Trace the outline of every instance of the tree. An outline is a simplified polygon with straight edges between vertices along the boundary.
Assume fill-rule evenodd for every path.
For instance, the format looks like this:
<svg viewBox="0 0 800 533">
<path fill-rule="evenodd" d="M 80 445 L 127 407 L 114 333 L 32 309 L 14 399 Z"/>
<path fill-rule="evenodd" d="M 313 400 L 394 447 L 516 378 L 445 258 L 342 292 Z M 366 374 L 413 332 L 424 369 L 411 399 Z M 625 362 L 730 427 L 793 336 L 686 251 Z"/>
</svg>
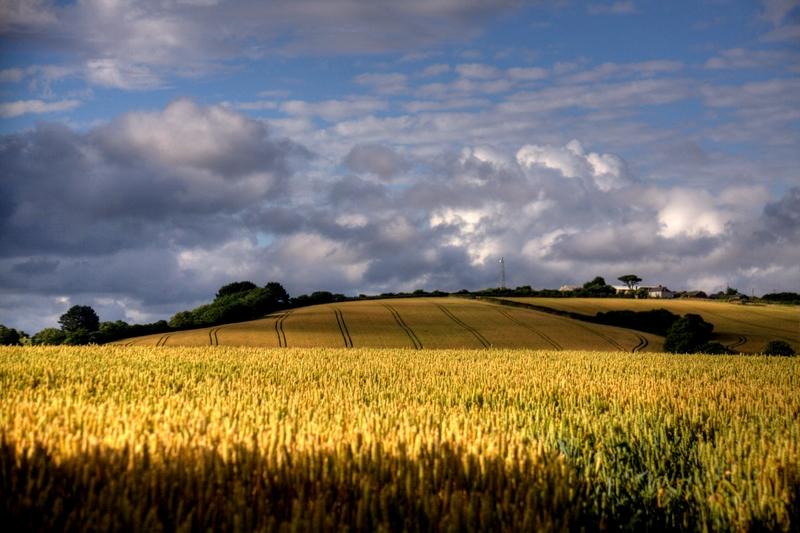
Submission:
<svg viewBox="0 0 800 533">
<path fill-rule="evenodd" d="M 597 276 L 592 280 L 584 283 L 582 290 L 576 292 L 578 296 L 586 296 L 590 297 L 595 296 L 607 296 L 615 294 L 615 290 L 612 286 L 607 285 L 603 277 Z"/>
<path fill-rule="evenodd" d="M 19 332 L 15 329 L 0 325 L 0 345 L 10 346 L 21 345 Z"/>
<path fill-rule="evenodd" d="M 290 297 L 288 293 L 285 289 L 280 283 L 276 282 L 268 282 L 264 288 L 268 293 L 270 298 L 271 299 L 281 304 L 285 304 L 289 303 Z"/>
<path fill-rule="evenodd" d="M 773 340 L 768 342 L 762 351 L 762 353 L 766 355 L 781 356 L 795 356 L 795 351 L 790 344 L 784 341 L 778 340 Z"/>
<path fill-rule="evenodd" d="M 628 274 L 619 277 L 618 280 L 626 284 L 627 288 L 631 290 L 635 290 L 637 286 L 643 279 L 633 274 Z"/>
<path fill-rule="evenodd" d="M 99 317 L 91 307 L 87 306 L 80 306 L 76 305 L 71 308 L 59 318 L 59 322 L 63 331 L 68 334 L 82 330 L 86 332 L 93 332 L 99 330 Z"/>
<path fill-rule="evenodd" d="M 32 344 L 37 345 L 60 345 L 65 341 L 66 335 L 62 330 L 55 328 L 45 328 L 32 336 Z"/>
<path fill-rule="evenodd" d="M 694 314 L 687 314 L 674 322 L 667 332 L 664 345 L 664 350 L 673 353 L 695 353 L 702 351 L 702 347 L 708 343 L 711 337 L 714 325 L 704 321 L 701 316 Z"/>
<path fill-rule="evenodd" d="M 193 311 L 181 311 L 172 316 L 169 321 L 169 326 L 173 328 L 178 329 L 190 328 L 196 325 L 196 320 Z"/>
<path fill-rule="evenodd" d="M 215 300 L 227 296 L 250 291 L 257 288 L 255 284 L 249 281 L 241 281 L 235 282 L 220 287 L 215 297 Z"/>
</svg>

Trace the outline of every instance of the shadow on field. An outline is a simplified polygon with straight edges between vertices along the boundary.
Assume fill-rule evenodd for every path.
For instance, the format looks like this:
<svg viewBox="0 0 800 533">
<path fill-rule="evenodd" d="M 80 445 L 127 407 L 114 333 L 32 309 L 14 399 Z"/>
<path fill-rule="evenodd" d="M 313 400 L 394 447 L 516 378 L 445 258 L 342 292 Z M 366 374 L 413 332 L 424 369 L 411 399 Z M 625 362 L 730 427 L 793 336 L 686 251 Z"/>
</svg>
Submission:
<svg viewBox="0 0 800 533">
<path fill-rule="evenodd" d="M 339 529 L 435 530 L 672 529 L 697 529 L 723 527 L 691 498 L 669 498 L 651 484 L 656 474 L 644 471 L 638 478 L 605 480 L 594 475 L 594 465 L 584 473 L 574 465 L 568 444 L 556 452 L 542 452 L 533 460 L 509 461 L 476 456 L 446 444 L 421 452 L 418 458 L 386 454 L 379 445 L 365 446 L 356 454 L 348 446 L 332 452 L 289 454 L 284 447 L 263 455 L 243 447 L 226 450 L 227 459 L 215 451 L 184 450 L 170 451 L 171 461 L 156 463 L 146 451 L 135 454 L 128 450 L 99 450 L 57 463 L 42 446 L 21 453 L 12 442 L 0 442 L 0 523 L 11 530 L 135 530 L 276 530 L 290 527 L 304 530 Z M 608 460 L 634 466 L 643 450 L 637 451 L 621 442 L 608 448 Z M 668 468 L 695 470 L 699 467 L 689 458 L 675 456 Z M 768 516 L 749 525 L 758 529 L 781 529 Z M 796 498 L 798 481 L 795 476 L 794 493 Z"/>
</svg>

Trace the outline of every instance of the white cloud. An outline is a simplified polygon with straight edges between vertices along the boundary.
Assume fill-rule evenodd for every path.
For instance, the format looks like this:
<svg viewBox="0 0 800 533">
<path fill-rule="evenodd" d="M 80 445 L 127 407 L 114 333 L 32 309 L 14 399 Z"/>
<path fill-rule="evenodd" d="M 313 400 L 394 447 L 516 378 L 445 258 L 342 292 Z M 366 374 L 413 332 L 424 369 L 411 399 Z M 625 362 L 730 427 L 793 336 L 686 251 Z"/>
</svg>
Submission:
<svg viewBox="0 0 800 533">
<path fill-rule="evenodd" d="M 529 81 L 544 79 L 548 77 L 548 73 L 547 69 L 536 67 L 527 67 L 523 68 L 511 68 L 507 70 L 507 73 L 510 78 L 514 80 Z"/>
<path fill-rule="evenodd" d="M 17 68 L 10 68 L 6 69 L 0 70 L 0 83 L 13 83 L 21 81 L 24 78 L 25 72 L 23 69 Z"/>
<path fill-rule="evenodd" d="M 478 79 L 494 79 L 500 77 L 501 75 L 500 71 L 496 68 L 492 66 L 478 63 L 470 63 L 457 65 L 455 69 L 459 74 L 465 78 Z"/>
<path fill-rule="evenodd" d="M 636 6 L 632 0 L 619 0 L 609 4 L 595 4 L 589 5 L 587 9 L 588 13 L 593 15 L 606 14 L 631 14 L 637 12 Z"/>
<path fill-rule="evenodd" d="M 433 77 L 441 75 L 447 73 L 451 71 L 451 67 L 446 64 L 433 64 L 426 67 L 420 72 L 420 76 L 425 77 Z"/>
<path fill-rule="evenodd" d="M 318 116 L 329 121 L 333 121 L 373 113 L 384 109 L 388 106 L 385 101 L 374 98 L 367 97 L 363 98 L 354 98 L 339 100 L 328 100 L 313 102 L 298 100 L 291 100 L 283 102 L 279 105 L 279 109 L 286 114 L 300 116 Z"/>
<path fill-rule="evenodd" d="M 69 111 L 81 105 L 80 101 L 71 99 L 50 102 L 39 100 L 24 100 L 0 103 L 0 117 L 7 118 L 11 118 L 28 114 L 39 114 Z"/>
<path fill-rule="evenodd" d="M 147 66 L 132 64 L 128 64 L 109 58 L 97 59 L 88 61 L 86 65 L 86 76 L 88 81 L 93 84 L 107 87 L 130 90 L 137 90 L 152 89 L 158 87 L 161 83 L 158 77 Z"/>
<path fill-rule="evenodd" d="M 364 85 L 371 85 L 378 93 L 385 94 L 397 94 L 407 91 L 407 76 L 400 73 L 388 73 L 384 74 L 368 73 L 359 75 L 355 79 L 356 83 Z"/>
<path fill-rule="evenodd" d="M 599 189 L 605 192 L 623 187 L 628 181 L 624 162 L 617 156 L 612 154 L 586 153 L 580 142 L 573 140 L 563 147 L 543 145 L 526 145 L 519 149 L 516 156 L 518 164 L 524 168 L 542 167 L 558 171 L 566 178 L 587 178 Z"/>
</svg>

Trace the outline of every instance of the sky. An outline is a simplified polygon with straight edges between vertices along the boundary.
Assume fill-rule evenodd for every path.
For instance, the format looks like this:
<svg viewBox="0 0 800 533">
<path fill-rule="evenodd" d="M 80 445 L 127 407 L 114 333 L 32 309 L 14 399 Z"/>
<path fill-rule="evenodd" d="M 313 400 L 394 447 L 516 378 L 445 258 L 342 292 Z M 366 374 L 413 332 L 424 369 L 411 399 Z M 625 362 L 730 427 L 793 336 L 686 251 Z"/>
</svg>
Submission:
<svg viewBox="0 0 800 533">
<path fill-rule="evenodd" d="M 716 291 L 731 286 L 747 294 L 800 289 L 800 0 L 585 1 L 387 0 L 140 0 L 0 0 L 0 323 L 32 333 L 53 325 L 70 305 L 91 305 L 103 320 L 155 321 L 210 300 L 219 286 L 235 280 L 280 281 L 293 296 L 322 289 L 352 295 L 425 289 L 456 290 L 499 286 L 502 256 L 509 286 L 551 287 L 631 274 L 672 289 Z"/>
</svg>

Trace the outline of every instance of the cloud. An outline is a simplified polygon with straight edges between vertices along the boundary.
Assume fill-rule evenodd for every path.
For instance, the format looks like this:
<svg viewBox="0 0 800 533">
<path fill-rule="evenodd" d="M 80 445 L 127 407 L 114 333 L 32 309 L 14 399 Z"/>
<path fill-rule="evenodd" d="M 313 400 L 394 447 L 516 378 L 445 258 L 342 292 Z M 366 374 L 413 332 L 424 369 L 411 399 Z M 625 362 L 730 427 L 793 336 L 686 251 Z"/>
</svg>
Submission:
<svg viewBox="0 0 800 533">
<path fill-rule="evenodd" d="M 405 159 L 392 149 L 385 146 L 377 145 L 357 145 L 347 154 L 344 160 L 344 164 L 353 171 L 357 173 L 365 173 L 372 174 L 384 179 L 388 179 L 409 168 L 409 164 Z"/>
<path fill-rule="evenodd" d="M 517 162 L 524 168 L 540 167 L 558 171 L 561 175 L 567 178 L 585 178 L 600 190 L 605 192 L 625 186 L 628 182 L 627 171 L 621 158 L 612 154 L 586 153 L 580 142 L 573 140 L 563 147 L 532 145 L 526 145 L 519 149 L 516 156 Z"/>
<path fill-rule="evenodd" d="M 382 74 L 368 73 L 359 75 L 355 78 L 355 82 L 359 84 L 372 86 L 378 93 L 385 94 L 399 94 L 406 91 L 407 76 L 399 73 L 388 73 Z"/>
<path fill-rule="evenodd" d="M 616 1 L 609 4 L 592 4 L 587 7 L 587 12 L 592 15 L 604 15 L 609 14 L 616 15 L 637 13 L 636 7 L 633 1 L 629 0 L 619 0 L 621 1 Z"/>
<path fill-rule="evenodd" d="M 134 4 L 96 0 L 68 3 L 55 3 L 33 0 L 5 0 L 0 31 L 10 39 L 27 39 L 38 36 L 42 45 L 64 54 L 73 54 L 77 61 L 103 61 L 87 70 L 90 82 L 122 88 L 140 88 L 143 81 L 217 68 L 228 59 L 240 57 L 262 57 L 268 54 L 324 53 L 379 53 L 391 51 L 415 52 L 436 43 L 459 41 L 476 34 L 492 19 L 517 7 L 517 0 L 478 0 L 467 2 L 416 0 L 405 2 L 378 0 L 365 4 L 348 0 L 279 0 L 267 3 L 254 0 L 173 2 L 143 0 Z"/>
<path fill-rule="evenodd" d="M 0 103 L 0 117 L 7 118 L 12 118 L 28 114 L 40 114 L 69 111 L 81 105 L 81 101 L 71 99 L 49 102 L 41 100 L 24 100 Z"/>
<path fill-rule="evenodd" d="M 500 71 L 496 68 L 490 65 L 475 63 L 470 63 L 466 64 L 458 64 L 455 69 L 463 78 L 478 79 L 493 79 L 500 76 Z"/>
<path fill-rule="evenodd" d="M 426 66 L 420 73 L 420 76 L 425 77 L 433 77 L 441 75 L 447 73 L 451 71 L 451 67 L 446 64 L 434 64 Z"/>
<path fill-rule="evenodd" d="M 40 124 L 32 131 L 6 136 L 1 146 L 0 159 L 8 177 L 1 186 L 4 204 L 0 237 L 5 254 L 37 253 L 45 249 L 53 253 L 95 255 L 145 247 L 154 240 L 162 245 L 200 240 L 213 235 L 224 235 L 236 230 L 224 225 L 224 220 L 247 208 L 284 193 L 292 159 L 307 157 L 306 150 L 289 141 L 271 139 L 264 124 L 219 106 L 201 107 L 187 100 L 177 100 L 161 111 L 125 114 L 110 123 L 80 134 L 63 126 Z"/>
<path fill-rule="evenodd" d="M 385 101 L 375 98 L 366 97 L 362 98 L 351 98 L 339 100 L 328 100 L 313 102 L 298 100 L 290 100 L 280 103 L 279 107 L 281 111 L 289 115 L 308 116 L 318 116 L 329 121 L 334 121 L 368 114 L 385 109 L 388 105 Z"/>
<path fill-rule="evenodd" d="M 86 62 L 86 78 L 92 84 L 107 87 L 130 90 L 140 90 L 158 88 L 161 84 L 160 79 L 147 66 L 132 64 L 125 64 L 115 59 L 97 59 Z"/>
</svg>

